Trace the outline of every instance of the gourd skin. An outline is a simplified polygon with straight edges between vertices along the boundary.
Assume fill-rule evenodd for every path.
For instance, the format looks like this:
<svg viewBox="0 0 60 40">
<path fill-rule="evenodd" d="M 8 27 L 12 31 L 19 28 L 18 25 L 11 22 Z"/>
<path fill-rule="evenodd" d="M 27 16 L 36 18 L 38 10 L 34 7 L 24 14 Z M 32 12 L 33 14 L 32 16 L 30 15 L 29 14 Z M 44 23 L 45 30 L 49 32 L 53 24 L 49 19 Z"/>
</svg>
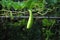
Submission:
<svg viewBox="0 0 60 40">
<path fill-rule="evenodd" d="M 28 10 L 30 15 L 28 21 L 27 25 L 27 29 L 30 29 L 32 26 L 33 22 L 33 18 L 32 11 L 30 10 Z"/>
</svg>

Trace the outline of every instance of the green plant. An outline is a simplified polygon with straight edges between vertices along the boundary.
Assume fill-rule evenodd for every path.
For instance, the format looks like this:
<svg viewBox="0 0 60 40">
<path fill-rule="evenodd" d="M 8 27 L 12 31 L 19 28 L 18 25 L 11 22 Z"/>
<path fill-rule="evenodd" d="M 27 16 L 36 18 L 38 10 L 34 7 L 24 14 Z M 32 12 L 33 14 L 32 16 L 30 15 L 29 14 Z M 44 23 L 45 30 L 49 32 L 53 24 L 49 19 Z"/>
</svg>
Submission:
<svg viewBox="0 0 60 40">
<path fill-rule="evenodd" d="M 21 10 L 25 8 L 26 8 L 29 14 L 29 19 L 28 19 L 28 22 L 26 22 L 26 20 L 23 19 L 23 20 L 21 20 L 17 22 L 14 22 L 14 23 L 6 23 L 9 24 L 7 26 L 14 26 L 14 27 L 18 27 L 18 26 L 26 26 L 27 29 L 30 29 L 32 26 L 34 21 L 34 19 L 33 19 L 33 9 L 36 9 L 39 12 L 39 14 L 43 16 L 46 15 L 46 14 L 51 12 L 53 14 L 52 11 L 54 12 L 54 10 L 56 10 L 56 9 L 54 9 L 57 4 L 56 4 L 58 0 L 27 0 L 22 2 L 14 2 L 12 0 L 3 0 L 0 2 L 2 5 L 4 9 L 7 8 L 9 12 L 10 11 L 10 13 L 9 16 L 11 17 L 12 20 L 14 17 L 12 13 L 12 11 L 10 11 L 10 9 L 12 7 L 14 10 Z M 56 23 L 56 20 L 55 19 L 44 19 L 42 20 L 42 26 L 44 26 L 42 27 L 43 28 L 42 31 L 43 31 L 43 35 L 45 35 L 46 38 L 45 38 L 45 40 L 49 40 L 49 39 L 51 36 L 55 34 L 51 30 L 54 24 Z M 39 27 L 38 27 L 38 33 L 41 29 L 40 29 L 40 25 L 38 23 Z M 50 6 L 46 8 L 45 6 Z M 57 6 L 58 9 L 58 6 L 60 7 L 59 5 Z M 35 29 L 33 29 L 33 32 Z M 36 34 L 37 32 L 35 31 Z M 58 15 L 58 12 L 57 12 Z M 18 14 L 20 16 L 20 15 Z M 21 31 L 19 30 L 19 31 Z M 38 9 L 38 10 L 37 9 Z M 19 12 L 20 13 L 20 12 Z M 17 14 L 17 13 L 16 14 Z M 5 23 L 4 23 L 5 24 Z M 26 24 L 27 23 L 27 24 Z M 36 24 L 37 25 L 37 24 Z M 27 25 L 27 26 L 26 25 Z M 35 28 L 35 27 L 34 27 Z M 31 31 L 31 30 L 30 30 Z M 30 33 L 30 32 L 29 32 Z M 31 32 L 32 33 L 32 32 Z M 24 33 L 23 34 L 24 34 Z M 25 35 L 24 36 L 25 36 Z"/>
<path fill-rule="evenodd" d="M 44 40 L 49 40 L 49 36 L 50 38 L 54 33 L 51 32 L 51 30 L 46 30 L 45 35 L 46 35 L 46 39 Z"/>
<path fill-rule="evenodd" d="M 20 26 L 26 26 L 27 22 L 25 19 L 21 19 L 23 20 L 19 20 L 18 22 L 13 23 L 14 28 L 15 27 Z"/>
<path fill-rule="evenodd" d="M 3 5 L 3 7 L 7 7 L 7 9 L 10 9 L 12 6 L 15 10 L 21 10 L 25 8 L 27 8 L 28 11 L 29 11 L 29 14 L 30 14 L 29 19 L 27 24 L 27 28 L 30 28 L 33 22 L 33 21 L 30 20 L 33 20 L 33 14 L 32 13 L 33 8 L 37 8 L 37 6 L 40 12 L 42 11 L 43 12 L 44 9 L 45 9 L 45 3 L 46 3 L 46 0 L 27 0 L 27 1 L 23 1 L 23 2 L 14 2 L 12 0 L 2 0 L 1 3 Z M 44 26 L 50 26 L 52 23 L 51 21 L 50 22 L 48 20 L 46 21 L 46 19 L 41 21 L 43 21 Z M 11 18 L 13 18 L 13 16 L 12 13 L 10 13 Z M 46 24 L 44 21 L 46 21 L 47 22 L 47 25 Z M 41 13 L 41 15 L 46 15 Z M 55 3 L 56 1 L 53 1 Z M 52 0 L 51 0 L 52 1 Z M 50 22 L 51 22 L 51 23 Z M 29 25 L 29 26 L 28 26 Z"/>
<path fill-rule="evenodd" d="M 51 20 L 45 19 L 42 20 L 42 25 L 45 26 L 49 26 L 47 27 L 54 25 L 56 21 L 52 19 Z"/>
<path fill-rule="evenodd" d="M 44 4 L 45 0 L 39 0 L 41 1 L 37 0 L 29 0 L 21 2 L 14 2 L 11 0 L 2 0 L 1 3 L 3 6 L 3 7 L 7 7 L 7 9 L 10 9 L 12 7 L 16 10 L 21 10 L 25 8 L 27 8 L 29 12 L 30 15 L 29 18 L 27 25 L 27 29 L 31 28 L 33 22 L 33 18 L 32 9 L 37 7 L 41 10 L 44 10 L 45 5 Z M 13 18 L 13 16 L 11 12 L 10 13 L 11 18 Z"/>
<path fill-rule="evenodd" d="M 42 30 L 44 33 L 46 37 L 46 39 L 44 40 L 49 40 L 49 37 L 53 35 L 55 33 L 51 32 L 51 29 L 56 22 L 55 19 L 47 20 L 49 19 L 43 19 L 42 22 L 42 26 L 46 27 L 45 30 Z"/>
<path fill-rule="evenodd" d="M 27 25 L 27 29 L 31 28 L 33 21 L 33 19 L 32 8 L 35 8 L 37 6 L 42 10 L 44 10 L 44 5 L 43 1 L 45 0 L 41 1 L 43 0 L 40 1 L 36 0 L 28 0 L 27 3 L 26 7 L 27 7 L 30 14 L 29 19 Z"/>
</svg>

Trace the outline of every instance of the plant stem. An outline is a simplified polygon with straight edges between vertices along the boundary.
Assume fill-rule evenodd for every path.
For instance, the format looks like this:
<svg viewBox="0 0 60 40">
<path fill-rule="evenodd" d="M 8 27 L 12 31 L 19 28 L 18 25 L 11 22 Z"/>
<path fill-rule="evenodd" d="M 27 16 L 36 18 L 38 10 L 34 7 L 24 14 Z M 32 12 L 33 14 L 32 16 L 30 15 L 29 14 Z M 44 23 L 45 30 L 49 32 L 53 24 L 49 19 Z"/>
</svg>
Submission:
<svg viewBox="0 0 60 40">
<path fill-rule="evenodd" d="M 45 40 L 49 40 L 49 37 L 48 34 Z"/>
<path fill-rule="evenodd" d="M 10 10 L 10 15 L 11 19 L 13 19 L 13 15 L 11 11 Z"/>
</svg>

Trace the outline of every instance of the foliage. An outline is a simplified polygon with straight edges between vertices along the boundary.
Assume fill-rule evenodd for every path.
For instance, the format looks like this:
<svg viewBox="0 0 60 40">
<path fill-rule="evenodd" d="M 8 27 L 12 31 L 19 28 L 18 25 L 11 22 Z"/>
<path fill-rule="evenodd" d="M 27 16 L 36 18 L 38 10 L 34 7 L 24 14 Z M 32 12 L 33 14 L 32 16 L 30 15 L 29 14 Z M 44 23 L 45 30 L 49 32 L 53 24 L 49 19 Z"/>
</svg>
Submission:
<svg viewBox="0 0 60 40">
<path fill-rule="evenodd" d="M 56 20 L 54 19 L 49 19 L 51 20 L 47 19 L 43 19 L 42 22 L 42 26 L 47 27 L 42 30 L 44 33 L 46 37 L 46 39 L 44 40 L 49 40 L 49 38 L 55 33 L 51 32 L 51 29 L 56 22 Z M 45 29 L 45 30 L 44 31 L 44 29 Z"/>
<path fill-rule="evenodd" d="M 44 40 L 49 40 L 49 36 L 50 37 L 55 34 L 50 31 L 51 30 L 46 30 L 45 36 L 46 34 L 46 39 Z"/>
<path fill-rule="evenodd" d="M 57 22 L 55 20 L 51 19 L 52 20 L 44 19 L 42 21 L 42 25 L 45 26 L 50 26 L 55 24 Z"/>
<path fill-rule="evenodd" d="M 14 23 L 13 26 L 15 27 L 20 26 L 24 25 L 22 26 L 26 26 L 27 21 L 24 19 L 23 19 L 19 21 Z"/>
<path fill-rule="evenodd" d="M 7 9 L 10 9 L 10 7 L 13 7 L 15 10 L 20 10 L 24 8 L 26 8 L 31 11 L 31 13 L 30 12 L 29 13 L 32 14 L 32 10 L 31 9 L 37 6 L 40 7 L 40 9 L 42 8 L 42 9 L 45 9 L 43 7 L 45 7 L 42 5 L 43 4 L 43 1 L 38 2 L 38 0 L 27 0 L 27 1 L 25 1 L 25 2 L 23 1 L 23 2 L 14 2 L 10 0 L 7 1 L 7 0 L 5 0 L 4 1 L 2 0 L 1 4 L 5 7 L 7 7 Z M 30 26 L 27 27 L 30 27 L 31 25 L 30 24 L 32 24 L 32 22 L 31 21 L 29 21 L 30 19 L 33 19 L 32 16 L 30 15 L 29 20 L 28 20 L 28 24 L 27 25 L 30 25 Z M 5 4 L 5 3 L 7 3 Z M 41 6 L 41 7 L 40 6 Z M 11 13 L 10 13 L 11 14 Z M 31 17 L 31 18 L 30 18 Z M 31 23 L 30 23 L 31 22 Z"/>
<path fill-rule="evenodd" d="M 32 29 L 31 27 L 32 27 L 33 21 L 35 21 L 33 20 L 33 9 L 36 9 L 39 12 L 40 15 L 44 16 L 44 15 L 46 15 L 47 13 L 50 13 L 51 10 L 51 13 L 53 14 L 53 11 L 55 13 L 56 10 L 57 14 L 59 13 L 57 11 L 58 9 L 55 8 L 60 8 L 60 6 L 56 4 L 58 4 L 58 2 L 60 2 L 60 0 L 26 0 L 26 1 L 22 1 L 22 2 L 20 2 L 18 1 L 18 2 L 14 2 L 12 0 L 3 0 L 0 2 L 0 4 L 2 4 L 3 7 L 4 9 L 8 9 L 9 12 L 10 8 L 14 8 L 14 10 L 22 10 L 26 8 L 30 15 L 30 16 L 29 16 L 28 23 L 26 22 L 26 20 L 23 19 L 23 20 L 20 20 L 21 21 L 15 22 L 15 23 L 12 23 L 13 26 L 16 27 L 16 26 L 22 26 L 23 25 L 23 26 L 26 26 L 27 25 L 27 27 L 25 28 L 30 29 L 29 32 L 30 33 L 30 31 L 31 31 L 31 33 L 33 33 L 33 31 L 30 30 L 36 30 L 37 29 L 39 33 L 40 31 L 41 30 L 45 32 L 43 34 L 45 34 L 46 37 L 46 40 L 49 40 L 49 37 L 53 35 L 53 32 L 51 31 L 51 29 L 56 22 L 56 20 L 55 19 L 50 19 L 50 20 L 49 19 L 44 19 L 42 20 L 42 28 L 40 28 L 41 26 L 39 25 L 38 29 L 37 29 L 37 26 L 36 29 L 35 29 L 35 27 Z M 11 11 L 9 15 L 11 17 L 12 20 L 14 17 Z M 38 34 L 37 32 L 34 31 L 36 33 Z M 41 29 L 44 28 L 44 30 Z M 47 10 L 46 12 L 45 10 Z M 45 29 L 44 27 L 46 27 Z M 11 23 L 10 23 L 9 26 Z M 37 24 L 39 24 L 37 23 Z M 45 26 L 43 27 L 43 26 Z M 37 9 L 38 9 L 38 10 Z M 60 13 L 60 12 L 59 12 Z M 16 13 L 17 14 L 17 13 Z M 27 24 L 26 23 L 27 23 Z M 31 29 L 30 28 L 31 28 Z M 19 30 L 20 31 L 20 30 Z M 26 30 L 25 30 L 26 31 Z M 33 34 L 32 35 L 33 35 Z"/>
<path fill-rule="evenodd" d="M 41 8 L 45 7 L 44 6 L 44 5 L 43 1 L 35 0 L 29 0 L 21 2 L 14 2 L 10 0 L 2 0 L 1 3 L 3 6 L 3 7 L 7 7 L 9 10 L 12 6 L 15 10 L 22 9 L 25 7 L 30 9 L 31 8 L 35 8 L 33 7 L 39 6 Z"/>
</svg>

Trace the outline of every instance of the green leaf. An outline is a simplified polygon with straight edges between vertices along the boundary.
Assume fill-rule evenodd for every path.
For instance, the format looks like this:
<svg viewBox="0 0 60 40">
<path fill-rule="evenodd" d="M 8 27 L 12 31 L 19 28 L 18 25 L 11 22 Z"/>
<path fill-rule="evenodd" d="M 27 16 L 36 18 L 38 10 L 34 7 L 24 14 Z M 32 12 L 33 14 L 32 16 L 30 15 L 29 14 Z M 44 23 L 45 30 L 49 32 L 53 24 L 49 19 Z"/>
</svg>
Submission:
<svg viewBox="0 0 60 40">
<path fill-rule="evenodd" d="M 45 0 L 41 1 L 37 3 L 39 8 L 42 10 L 46 9 L 45 8 Z"/>
<path fill-rule="evenodd" d="M 57 0 L 46 0 L 48 4 L 49 4 L 53 5 L 57 3 Z"/>
<path fill-rule="evenodd" d="M 1 3 L 4 8 L 6 5 L 7 0 L 6 2 L 6 0 L 2 0 Z"/>
<path fill-rule="evenodd" d="M 52 36 L 53 34 L 50 30 L 46 30 L 46 35 L 48 36 Z"/>
<path fill-rule="evenodd" d="M 18 3 L 20 7 L 20 9 L 21 9 L 25 8 L 26 4 L 26 2 L 22 2 Z"/>
<path fill-rule="evenodd" d="M 12 4 L 12 2 L 11 1 L 7 1 L 7 7 L 6 5 L 7 9 L 10 9 Z"/>
<path fill-rule="evenodd" d="M 19 6 L 17 2 L 13 2 L 12 7 L 16 10 L 20 9 L 19 8 Z"/>
<path fill-rule="evenodd" d="M 51 26 L 55 24 L 55 20 L 53 20 L 43 19 L 42 21 L 42 25 L 45 26 Z"/>
</svg>

